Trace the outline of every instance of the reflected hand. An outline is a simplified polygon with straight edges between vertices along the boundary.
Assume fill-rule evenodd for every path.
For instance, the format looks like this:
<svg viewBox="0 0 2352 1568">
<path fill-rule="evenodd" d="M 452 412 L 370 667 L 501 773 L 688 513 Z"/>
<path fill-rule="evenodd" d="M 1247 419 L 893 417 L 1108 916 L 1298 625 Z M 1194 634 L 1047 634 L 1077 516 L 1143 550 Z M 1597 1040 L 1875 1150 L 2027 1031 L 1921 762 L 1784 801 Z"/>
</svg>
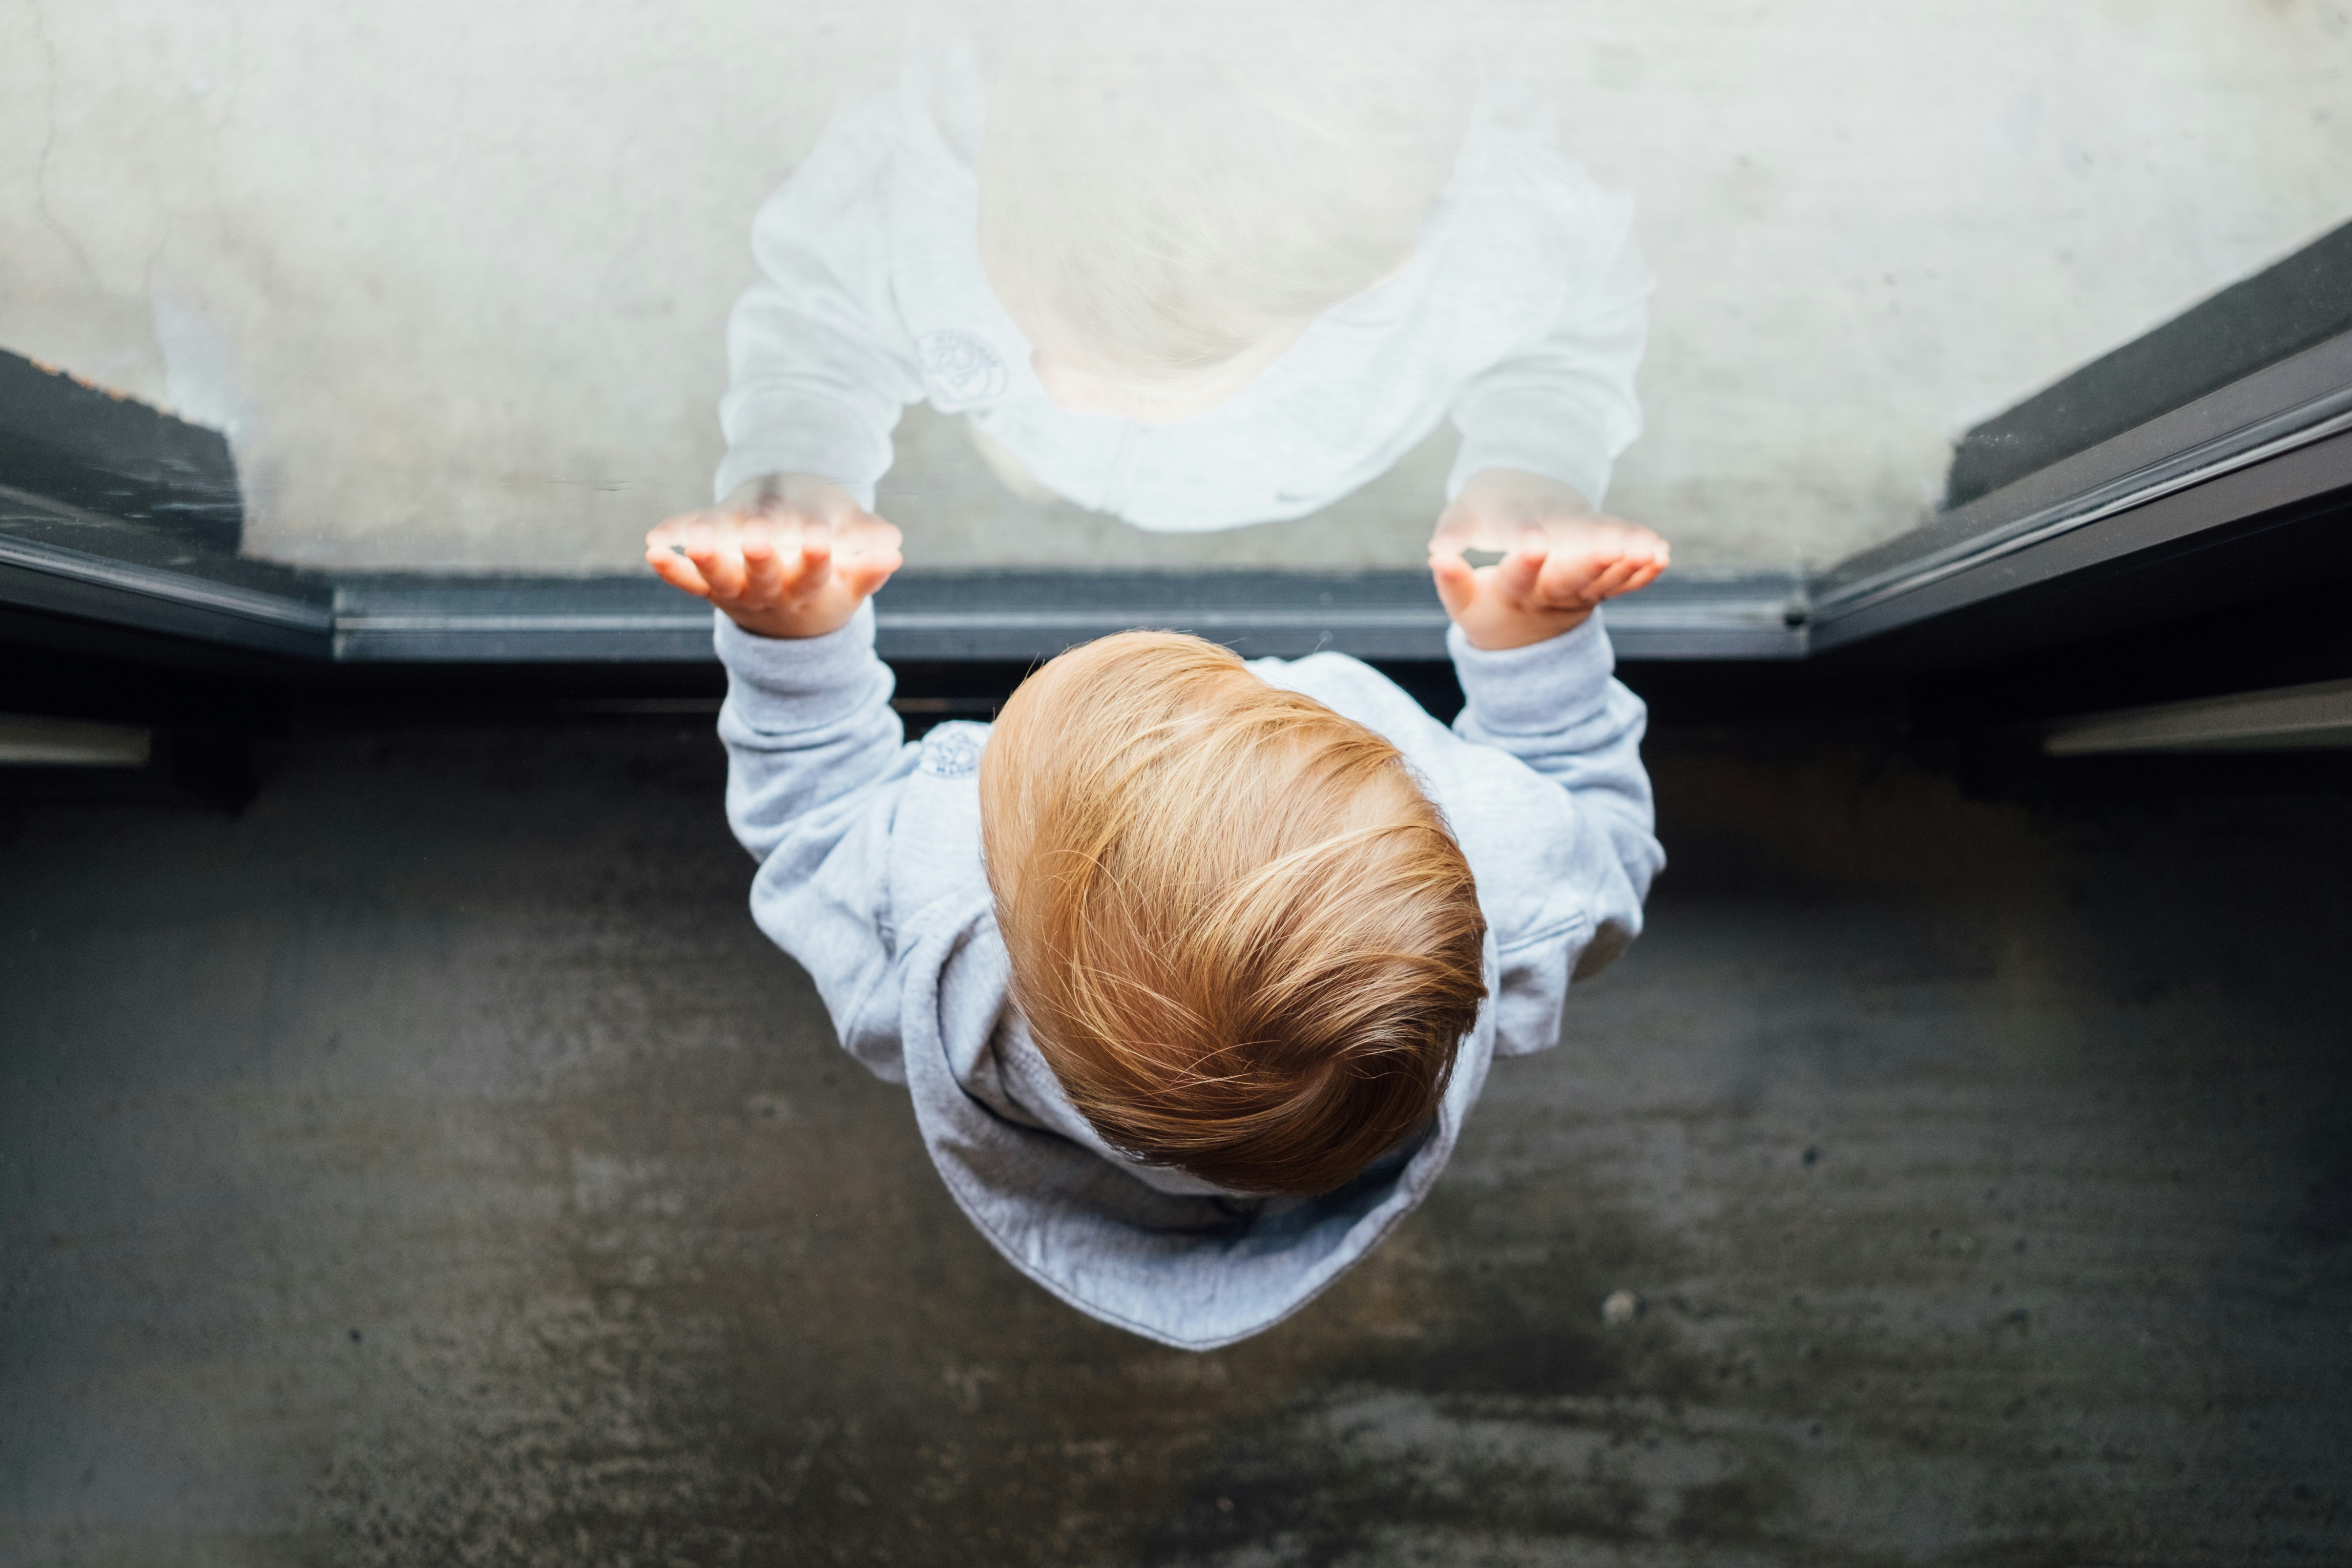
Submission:
<svg viewBox="0 0 2352 1568">
<path fill-rule="evenodd" d="M 762 637 L 796 639 L 820 636 L 841 627 L 902 563 L 900 531 L 861 507 L 841 487 L 813 476 L 784 475 L 752 482 L 717 507 L 670 518 L 647 533 L 646 562 L 666 583 L 714 605 L 745 630 Z"/>
<path fill-rule="evenodd" d="M 1474 477 L 1442 518 L 1430 544 L 1432 574 L 1442 603 L 1474 647 L 1496 651 L 1532 645 L 1576 628 L 1603 601 L 1646 587 L 1670 564 L 1667 542 L 1647 528 L 1595 513 L 1576 491 L 1554 479 L 1510 470 L 1487 470 Z M 1495 565 L 1474 569 L 1460 552 L 1472 549 L 1502 552 L 1506 558 Z"/>
</svg>

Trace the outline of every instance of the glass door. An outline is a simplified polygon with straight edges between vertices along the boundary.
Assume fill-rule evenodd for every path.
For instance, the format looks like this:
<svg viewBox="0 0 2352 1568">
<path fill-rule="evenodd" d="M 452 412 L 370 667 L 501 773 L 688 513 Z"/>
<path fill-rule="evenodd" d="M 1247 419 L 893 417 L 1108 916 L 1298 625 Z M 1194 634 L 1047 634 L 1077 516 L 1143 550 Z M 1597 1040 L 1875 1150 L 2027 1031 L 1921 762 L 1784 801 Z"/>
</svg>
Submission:
<svg viewBox="0 0 2352 1568">
<path fill-rule="evenodd" d="M 1442 6 L 1404 0 L 1265 19 L 1267 7 L 966 6 L 889 17 L 848 3 L 713 4 L 674 16 L 610 0 L 472 5 L 103 1 L 0 15 L 0 596 L 22 610 L 120 621 L 322 661 L 709 658 L 705 615 L 644 574 L 641 538 L 661 517 L 708 504 L 765 365 L 748 289 L 800 314 L 804 378 L 850 405 L 901 404 L 871 504 L 905 532 L 908 568 L 878 601 L 886 650 L 908 658 L 1024 658 L 1131 623 L 1183 624 L 1258 651 L 1436 657 L 1444 625 L 1423 566 L 1432 529 L 1480 456 L 1533 466 L 1673 541 L 1675 572 L 1609 615 L 1628 658 L 1790 658 L 1859 643 L 2050 574 L 2106 524 L 2191 491 L 2235 518 L 2344 485 L 2352 262 L 2352 23 L 2334 5 L 1941 6 L 1921 0 Z M 1021 170 L 1057 171 L 1178 234 L 1196 315 L 1245 310 L 1236 277 L 1355 247 L 1226 409 L 1232 451 L 1173 425 L 1097 411 L 1125 441 L 1077 446 L 1160 475 L 1142 499 L 1035 437 L 1013 404 L 1044 389 L 1018 305 L 1020 269 L 1060 279 L 1084 246 L 1041 241 Z M 1220 165 L 1227 114 L 1297 134 L 1305 175 Z M 1424 106 L 1410 137 L 1372 146 L 1346 117 L 1406 83 Z M 1298 476 L 1245 494 L 1271 430 Z M 987 237 L 984 212 L 1025 214 L 1033 227 Z M 1122 328 L 1077 330 L 1115 360 Z"/>
</svg>

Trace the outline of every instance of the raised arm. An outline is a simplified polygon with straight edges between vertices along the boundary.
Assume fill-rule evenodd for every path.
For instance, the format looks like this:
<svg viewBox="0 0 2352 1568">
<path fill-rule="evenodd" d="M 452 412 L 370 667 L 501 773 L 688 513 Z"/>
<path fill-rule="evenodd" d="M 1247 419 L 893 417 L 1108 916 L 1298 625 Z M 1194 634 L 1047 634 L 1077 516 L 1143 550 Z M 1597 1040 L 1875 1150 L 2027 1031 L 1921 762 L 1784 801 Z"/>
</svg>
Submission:
<svg viewBox="0 0 2352 1568">
<path fill-rule="evenodd" d="M 1464 739 L 1506 751 L 1570 794 L 1582 820 L 1606 841 L 1605 858 L 1598 843 L 1578 856 L 1579 877 L 1596 932 L 1579 970 L 1591 973 L 1617 955 L 1640 930 L 1642 903 L 1664 857 L 1654 833 L 1654 795 L 1638 751 L 1647 722 L 1643 701 L 1612 677 L 1613 653 L 1597 614 L 1565 634 L 1518 647 L 1493 651 L 1474 647 L 1458 625 L 1449 633 L 1449 647 L 1467 701 L 1454 728 Z"/>
<path fill-rule="evenodd" d="M 750 900 L 756 922 L 812 974 L 846 1048 L 878 1075 L 896 1080 L 904 1073 L 898 1047 L 887 869 L 888 843 L 897 795 L 915 760 L 890 702 L 894 679 L 875 653 L 871 595 L 898 564 L 897 531 L 876 521 L 839 532 L 822 525 L 694 514 L 665 523 L 647 536 L 647 563 L 668 583 L 719 608 L 716 643 L 730 679 L 718 729 L 730 758 L 726 813 L 737 837 L 760 862 Z"/>
<path fill-rule="evenodd" d="M 1641 700 L 1613 679 L 1613 655 L 1597 609 L 1603 600 L 1644 586 L 1665 569 L 1666 542 L 1646 529 L 1614 520 L 1589 517 L 1552 531 L 1528 531 L 1497 564 L 1475 569 L 1458 554 L 1435 550 L 1431 563 L 1437 589 L 1450 616 L 1449 647 L 1467 701 L 1454 728 L 1464 739 L 1507 752 L 1566 794 L 1564 814 L 1530 805 L 1522 830 L 1534 837 L 1515 858 L 1516 875 L 1542 882 L 1521 931 L 1496 931 L 1502 968 L 1497 996 L 1497 1052 L 1507 1056 L 1542 1049 L 1557 1041 L 1568 984 L 1607 965 L 1640 933 L 1643 899 L 1664 858 L 1655 837 L 1652 793 L 1638 751 L 1647 717 Z"/>
</svg>

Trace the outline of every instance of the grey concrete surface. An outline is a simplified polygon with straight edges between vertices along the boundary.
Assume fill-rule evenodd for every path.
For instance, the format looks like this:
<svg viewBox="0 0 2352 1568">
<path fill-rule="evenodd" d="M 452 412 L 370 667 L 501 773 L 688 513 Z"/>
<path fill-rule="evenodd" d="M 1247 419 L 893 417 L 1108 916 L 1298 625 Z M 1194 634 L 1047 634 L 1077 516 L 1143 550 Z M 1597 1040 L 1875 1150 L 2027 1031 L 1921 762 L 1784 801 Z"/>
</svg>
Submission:
<svg viewBox="0 0 2352 1568">
<path fill-rule="evenodd" d="M 1666 729 L 1653 749 L 1673 864 L 1631 957 L 1572 1001 L 1562 1050 L 1499 1068 L 1452 1173 L 1389 1247 L 1290 1324 L 1207 1357 L 1152 1347 L 1072 1314 L 1019 1279 L 965 1226 L 925 1162 L 902 1100 L 839 1055 L 804 979 L 748 924 L 745 862 L 719 822 L 717 750 L 699 721 L 307 734 L 270 750 L 263 792 L 240 817 L 163 806 L 0 805 L 0 1564 L 1048 1564 L 1219 1565 L 2342 1563 L 2352 1551 L 2352 905 L 2341 798 L 2287 791 L 1988 805 L 1865 734 Z M 1600 1304 L 1622 1289 L 1643 1308 L 1612 1328 Z"/>
<path fill-rule="evenodd" d="M 633 569 L 645 529 L 667 511 L 705 502 L 718 456 L 725 310 L 749 279 L 751 210 L 806 151 L 836 92 L 888 79 L 905 7 L 834 0 L 709 0 L 684 9 L 626 0 L 78 0 L 0 3 L 0 344 L 177 409 L 233 434 L 257 554 L 324 565 Z M 1439 5 L 1557 103 L 1570 149 L 1608 185 L 1633 194 L 1661 283 L 1643 387 L 1650 432 L 1623 462 L 1612 504 L 1669 534 L 1685 566 L 1818 565 L 1908 528 L 1940 489 L 1949 439 L 1992 413 L 2352 216 L 2352 5 L 2346 0 L 1354 0 L 1365 16 Z M 1417 565 L 1439 501 L 1429 462 L 1324 517 L 1208 540 L 1160 540 L 1064 510 L 1011 507 L 955 446 L 917 435 L 899 490 L 946 498 L 907 514 L 917 563 Z M 1055 0 L 949 0 L 933 11 L 1004 10 L 1047 27 Z"/>
</svg>

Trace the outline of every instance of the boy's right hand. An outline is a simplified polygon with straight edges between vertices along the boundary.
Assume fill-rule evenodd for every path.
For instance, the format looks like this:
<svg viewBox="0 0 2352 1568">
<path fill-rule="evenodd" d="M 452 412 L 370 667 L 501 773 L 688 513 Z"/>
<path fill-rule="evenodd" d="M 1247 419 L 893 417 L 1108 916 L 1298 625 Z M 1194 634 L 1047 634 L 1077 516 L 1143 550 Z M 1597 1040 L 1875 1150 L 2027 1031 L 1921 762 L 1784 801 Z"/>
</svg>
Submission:
<svg viewBox="0 0 2352 1568">
<path fill-rule="evenodd" d="M 664 581 L 718 607 L 747 632 L 773 638 L 807 638 L 838 630 L 902 563 L 898 529 L 863 509 L 839 486 L 812 476 L 783 475 L 751 482 L 717 507 L 669 518 L 646 534 L 646 562 Z"/>
<path fill-rule="evenodd" d="M 1665 541 L 1648 528 L 1594 513 L 1567 487 L 1538 476 L 1491 470 L 1475 477 L 1444 519 L 1431 544 L 1431 569 L 1443 606 L 1474 647 L 1493 651 L 1513 649 L 1549 639 L 1581 626 L 1602 602 L 1644 588 L 1667 568 L 1671 552 Z M 1504 554 L 1496 564 L 1473 568 L 1462 552 L 1466 549 L 1495 550 Z"/>
</svg>

